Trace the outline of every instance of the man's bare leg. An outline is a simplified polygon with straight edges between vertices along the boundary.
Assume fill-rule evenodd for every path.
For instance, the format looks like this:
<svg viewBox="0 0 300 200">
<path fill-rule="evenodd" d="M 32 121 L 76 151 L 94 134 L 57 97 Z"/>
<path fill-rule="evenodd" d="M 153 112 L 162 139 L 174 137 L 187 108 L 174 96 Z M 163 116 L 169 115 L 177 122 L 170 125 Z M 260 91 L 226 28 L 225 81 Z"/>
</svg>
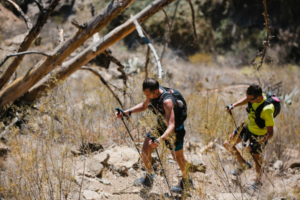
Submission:
<svg viewBox="0 0 300 200">
<path fill-rule="evenodd" d="M 142 150 L 142 157 L 145 168 L 148 174 L 151 174 L 152 169 L 151 166 L 152 161 L 152 157 L 151 155 L 154 150 L 154 148 L 153 148 L 149 145 L 149 141 L 151 140 L 150 138 L 146 137 L 144 141 L 143 147 Z"/>
<path fill-rule="evenodd" d="M 173 159 L 177 161 L 179 167 L 182 173 L 182 178 L 184 179 L 186 178 L 186 174 L 185 165 L 187 161 L 183 153 L 183 149 L 176 151 L 171 151 L 171 153 L 173 157 Z"/>
<path fill-rule="evenodd" d="M 261 183 L 262 174 L 261 169 L 260 165 L 261 166 L 263 165 L 261 157 L 261 154 L 252 154 L 256 161 L 255 162 L 256 169 L 257 175 L 257 180 L 255 180 L 259 183 Z M 258 161 L 258 165 L 257 163 Z"/>
<path fill-rule="evenodd" d="M 236 147 L 237 144 L 243 141 L 239 138 L 236 139 L 232 145 L 232 141 L 234 138 L 230 141 L 226 140 L 225 141 L 223 144 L 224 147 L 235 156 L 240 164 L 245 164 L 246 162 L 246 161 L 241 154 L 240 150 Z"/>
</svg>

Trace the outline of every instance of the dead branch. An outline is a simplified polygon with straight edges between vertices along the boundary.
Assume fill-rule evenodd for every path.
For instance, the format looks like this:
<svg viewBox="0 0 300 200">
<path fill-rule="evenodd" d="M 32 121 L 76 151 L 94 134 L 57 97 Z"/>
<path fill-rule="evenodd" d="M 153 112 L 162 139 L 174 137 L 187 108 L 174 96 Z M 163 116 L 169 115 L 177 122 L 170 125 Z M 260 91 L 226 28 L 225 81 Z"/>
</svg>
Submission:
<svg viewBox="0 0 300 200">
<path fill-rule="evenodd" d="M 28 51 L 26 52 L 22 52 L 14 54 L 11 54 L 5 57 L 5 58 L 0 64 L 0 68 L 6 61 L 7 60 L 11 57 L 23 55 L 30 54 L 39 54 L 49 57 L 50 57 L 52 56 L 43 52 L 35 51 Z"/>
<path fill-rule="evenodd" d="M 169 34 L 171 31 L 171 25 L 170 25 L 168 17 L 164 9 L 162 9 L 163 13 L 164 13 L 166 18 L 166 22 L 168 26 L 168 31 L 167 36 L 165 40 L 165 44 L 163 50 L 161 54 L 160 60 L 162 60 L 165 50 L 166 45 L 168 41 Z"/>
<path fill-rule="evenodd" d="M 34 1 L 37 5 L 40 11 L 42 12 L 44 10 L 44 6 L 41 4 L 42 3 L 37 0 L 34 0 Z"/>
<path fill-rule="evenodd" d="M 81 70 L 87 70 L 91 72 L 95 75 L 98 76 L 101 81 L 105 86 L 110 91 L 114 97 L 118 102 L 119 104 L 122 108 L 123 109 L 124 109 L 122 104 L 119 98 L 118 97 L 113 91 L 108 84 L 106 80 L 102 77 L 100 73 L 99 73 L 95 70 L 91 68 L 87 67 L 82 67 Z"/>
<path fill-rule="evenodd" d="M 264 46 L 264 49 L 260 52 L 258 51 L 256 55 L 252 61 L 251 62 L 251 63 L 255 68 L 258 73 L 263 63 L 267 50 L 270 46 L 270 36 L 269 21 L 267 11 L 267 7 L 266 0 L 263 0 L 264 10 L 263 17 L 264 15 L 265 24 L 267 32 L 267 36 L 266 41 L 263 42 Z M 259 58 L 257 57 L 261 57 L 261 59 L 259 65 L 257 66 L 256 62 L 256 58 Z"/>
<path fill-rule="evenodd" d="M 174 21 L 174 20 L 176 16 L 177 11 L 180 0 L 177 0 L 175 8 L 172 19 L 168 32 L 166 37 L 165 42 L 162 53 L 160 59 L 163 60 L 164 53 L 167 45 L 168 43 L 169 38 L 172 28 Z"/>
<path fill-rule="evenodd" d="M 119 67 L 118 70 L 118 71 L 122 73 L 123 81 L 123 90 L 124 106 L 125 104 L 125 99 L 127 86 L 127 82 L 128 78 L 126 74 L 123 69 L 124 69 L 124 65 L 111 54 L 110 51 L 106 50 L 103 53 L 110 61 L 114 63 Z M 93 42 L 96 42 L 100 40 L 99 33 L 97 33 L 93 35 Z M 93 3 L 90 3 L 91 7 L 91 12 L 93 17 L 96 14 L 95 7 Z M 94 49 L 94 53 L 96 51 L 95 47 Z"/>
<path fill-rule="evenodd" d="M 193 47 L 197 47 L 196 46 L 198 42 L 196 30 L 195 23 L 195 15 L 193 6 L 191 0 L 188 0 L 192 13 L 192 22 L 194 34 L 194 41 L 192 45 Z"/>
<path fill-rule="evenodd" d="M 123 79 L 123 90 L 124 104 L 125 106 L 125 99 L 127 87 L 127 82 L 128 78 L 127 75 L 124 70 L 124 65 L 112 55 L 109 51 L 106 50 L 103 52 L 104 54 L 107 58 L 118 66 L 118 71 L 121 72 Z"/>
<path fill-rule="evenodd" d="M 114 18 L 120 13 L 127 8 L 127 7 L 136 0 L 120 0 L 118 1 L 113 1 L 97 15 L 88 21 L 85 29 L 80 30 L 75 34 L 71 37 L 67 39 L 64 43 L 56 48 L 52 53 L 53 56 L 49 57 L 40 61 L 28 75 L 28 77 L 21 77 L 17 79 L 7 87 L 0 92 L 0 108 L 9 103 L 14 101 L 20 97 L 49 73 L 57 66 L 61 64 L 71 53 L 84 43 L 87 39 L 91 37 L 105 26 Z"/>
<path fill-rule="evenodd" d="M 29 18 L 28 17 L 16 3 L 11 0 L 5 0 L 7 1 L 11 4 L 12 4 L 14 8 L 18 11 L 24 20 L 27 26 L 27 27 L 29 31 L 32 27 L 32 24 Z"/>
<path fill-rule="evenodd" d="M 86 28 L 87 24 L 85 22 L 83 25 L 79 24 L 75 19 L 71 21 L 71 24 L 75 26 L 77 28 L 81 30 L 82 29 Z"/>
<path fill-rule="evenodd" d="M 150 59 L 150 49 L 148 45 L 147 50 L 147 52 L 145 66 L 145 79 L 149 78 L 148 77 L 148 66 Z M 162 54 L 161 59 L 163 55 L 164 54 Z"/>
<path fill-rule="evenodd" d="M 94 43 L 87 48 L 79 54 L 63 64 L 63 68 L 59 69 L 54 72 L 56 79 L 63 81 L 73 73 L 75 72 L 92 59 L 94 58 L 105 50 L 110 46 L 122 39 L 129 34 L 135 30 L 135 26 L 133 20 L 137 20 L 141 23 L 148 19 L 163 8 L 173 2 L 175 0 L 156 0 L 148 6 L 135 16 L 131 18 L 126 22 L 113 30 L 100 40 L 98 42 Z M 52 89 L 56 87 L 57 83 L 52 81 L 49 76 L 48 78 L 41 82 L 37 85 L 33 87 L 24 95 L 24 99 L 29 102 L 33 102 L 37 99 L 42 97 L 46 92 L 47 89 Z M 94 48 L 97 48 L 95 53 Z"/>
<path fill-rule="evenodd" d="M 27 51 L 31 44 L 35 39 L 38 35 L 52 12 L 61 0 L 53 0 L 46 9 L 42 12 L 40 14 L 35 25 L 29 30 L 29 32 L 20 46 L 18 50 L 18 52 L 22 52 Z M 21 62 L 22 62 L 24 55 L 20 55 L 20 56 L 14 58 L 13 60 L 1 76 L 0 79 L 0 88 L 1 90 L 8 81 Z"/>
<path fill-rule="evenodd" d="M 147 44 L 151 50 L 157 62 L 158 72 L 158 78 L 161 79 L 162 79 L 162 69 L 161 65 L 160 60 L 153 46 L 150 42 L 145 36 L 141 28 L 141 27 L 137 21 L 138 20 L 134 20 L 134 23 L 136 27 L 136 29 L 139 35 Z"/>
</svg>

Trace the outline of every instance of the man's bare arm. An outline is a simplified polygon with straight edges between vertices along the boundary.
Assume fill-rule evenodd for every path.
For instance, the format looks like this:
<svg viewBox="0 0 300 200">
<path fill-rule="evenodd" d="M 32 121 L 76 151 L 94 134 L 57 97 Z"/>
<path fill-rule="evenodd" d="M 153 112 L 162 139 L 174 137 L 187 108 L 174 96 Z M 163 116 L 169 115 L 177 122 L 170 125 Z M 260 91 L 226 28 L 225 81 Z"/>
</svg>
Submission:
<svg viewBox="0 0 300 200">
<path fill-rule="evenodd" d="M 174 108 L 174 104 L 172 100 L 170 99 L 168 99 L 163 102 L 163 106 L 165 111 L 165 116 L 168 127 L 167 128 L 163 135 L 159 138 L 163 139 L 161 140 L 165 140 L 174 132 L 175 128 L 175 116 L 173 108 Z"/>
</svg>

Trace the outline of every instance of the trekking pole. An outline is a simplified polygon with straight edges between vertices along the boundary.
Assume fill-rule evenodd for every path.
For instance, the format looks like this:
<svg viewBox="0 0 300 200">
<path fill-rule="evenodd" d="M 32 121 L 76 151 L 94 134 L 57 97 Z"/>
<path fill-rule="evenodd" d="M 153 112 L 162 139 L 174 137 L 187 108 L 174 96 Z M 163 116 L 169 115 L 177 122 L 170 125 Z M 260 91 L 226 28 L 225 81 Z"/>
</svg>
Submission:
<svg viewBox="0 0 300 200">
<path fill-rule="evenodd" d="M 260 167 L 258 168 L 261 168 L 262 172 L 264 173 L 266 177 L 272 185 L 275 189 L 275 186 L 274 185 L 265 173 L 261 166 L 255 158 L 252 153 L 251 151 L 250 153 L 251 155 L 256 164 Z M 235 121 L 233 116 L 231 110 L 229 110 L 229 106 L 227 105 L 226 107 L 229 112 L 236 127 L 237 131 L 238 131 L 238 128 Z M 247 144 L 243 142 L 243 140 L 240 135 L 238 132 L 238 135 L 241 140 L 242 140 L 242 144 L 245 148 L 247 145 Z"/>
<path fill-rule="evenodd" d="M 175 199 L 173 196 L 169 182 L 164 169 L 160 158 L 159 154 L 157 150 L 157 148 L 155 148 L 158 158 L 160 164 L 162 168 L 162 170 L 164 175 L 169 189 L 172 199 Z M 150 135 L 150 140 L 151 138 L 152 142 L 156 141 L 159 145 L 158 139 L 157 141 L 155 137 L 151 137 Z"/>
<path fill-rule="evenodd" d="M 141 155 L 140 151 L 135 143 L 133 138 L 124 120 L 122 116 L 121 120 L 122 118 L 123 123 L 127 130 L 127 131 L 131 138 L 140 156 L 141 156 Z M 115 108 L 115 110 L 117 110 L 119 116 L 120 112 L 122 112 L 124 117 L 125 116 L 126 116 L 125 112 L 121 109 L 119 108 Z"/>
</svg>

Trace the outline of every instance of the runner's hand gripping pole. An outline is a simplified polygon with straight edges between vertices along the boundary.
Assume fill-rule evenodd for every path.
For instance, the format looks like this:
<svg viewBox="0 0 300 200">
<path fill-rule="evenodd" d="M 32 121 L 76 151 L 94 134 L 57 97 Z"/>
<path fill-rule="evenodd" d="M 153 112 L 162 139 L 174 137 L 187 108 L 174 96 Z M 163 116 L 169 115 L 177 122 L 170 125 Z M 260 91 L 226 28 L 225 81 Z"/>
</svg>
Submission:
<svg viewBox="0 0 300 200">
<path fill-rule="evenodd" d="M 123 117 L 121 118 L 123 122 L 123 123 L 126 128 L 128 133 L 132 140 L 132 141 L 134 144 L 140 156 L 141 156 L 141 155 L 140 151 L 136 145 L 132 136 L 127 126 L 124 121 Z M 118 116 L 119 115 L 121 111 L 123 115 L 124 116 L 128 117 L 123 110 L 117 107 L 117 108 L 114 109 L 118 112 Z"/>
</svg>

